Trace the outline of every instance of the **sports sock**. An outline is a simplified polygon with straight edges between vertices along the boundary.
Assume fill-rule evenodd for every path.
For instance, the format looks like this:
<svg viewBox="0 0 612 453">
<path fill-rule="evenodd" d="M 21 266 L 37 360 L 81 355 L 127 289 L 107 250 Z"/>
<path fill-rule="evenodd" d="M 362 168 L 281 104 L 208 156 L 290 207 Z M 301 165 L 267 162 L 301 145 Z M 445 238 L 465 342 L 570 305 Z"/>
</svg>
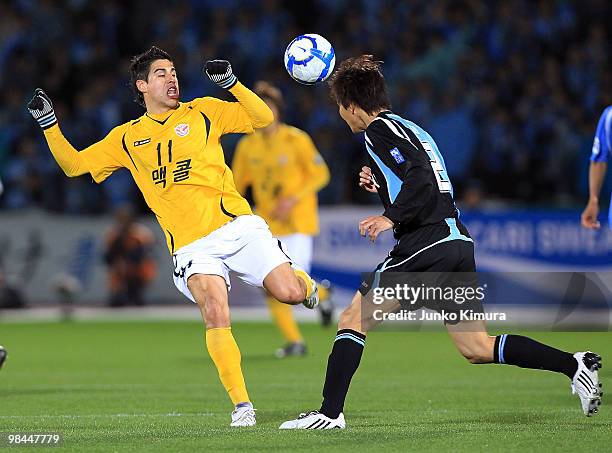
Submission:
<svg viewBox="0 0 612 453">
<path fill-rule="evenodd" d="M 341 329 L 337 333 L 331 353 L 328 359 L 326 377 L 323 392 L 323 400 L 320 412 L 330 418 L 336 419 L 343 410 L 345 400 L 351 380 L 359 365 L 365 343 L 365 335 L 356 331 L 349 329 Z"/>
<path fill-rule="evenodd" d="M 494 349 L 494 363 L 515 365 L 523 368 L 540 369 L 563 373 L 572 379 L 577 370 L 578 365 L 576 360 L 572 354 L 551 347 L 524 336 L 503 334 L 496 337 Z"/>
<path fill-rule="evenodd" d="M 225 328 L 213 328 L 206 330 L 206 343 L 208 351 L 218 371 L 221 382 L 228 393 L 233 404 L 235 405 L 239 403 L 250 402 L 243 376 L 241 368 L 241 356 L 240 351 L 231 332 L 231 327 Z"/>
<path fill-rule="evenodd" d="M 293 315 L 293 309 L 291 305 L 285 304 L 273 298 L 269 297 L 266 300 L 274 321 L 281 332 L 286 341 L 292 343 L 297 343 L 295 342 L 303 343 L 303 339 Z"/>
<path fill-rule="evenodd" d="M 308 274 L 304 271 L 300 269 L 295 269 L 294 267 L 294 272 L 297 277 L 304 281 L 306 288 L 306 294 L 305 299 L 308 299 L 312 293 L 313 289 L 314 289 L 313 285 L 312 280 Z"/>
<path fill-rule="evenodd" d="M 322 285 L 318 285 L 319 297 L 321 302 L 326 301 L 330 298 L 330 290 L 324 286 Z"/>
</svg>

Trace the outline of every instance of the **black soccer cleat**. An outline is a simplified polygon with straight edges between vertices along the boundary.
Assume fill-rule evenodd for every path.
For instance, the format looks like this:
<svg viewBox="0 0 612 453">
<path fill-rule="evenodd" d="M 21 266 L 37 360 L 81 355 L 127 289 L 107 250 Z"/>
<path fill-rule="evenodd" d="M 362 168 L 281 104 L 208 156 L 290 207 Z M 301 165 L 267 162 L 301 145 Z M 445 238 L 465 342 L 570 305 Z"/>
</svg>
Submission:
<svg viewBox="0 0 612 453">
<path fill-rule="evenodd" d="M 5 348 L 1 346 L 0 347 L 0 368 L 1 368 L 7 357 L 7 352 Z"/>
<path fill-rule="evenodd" d="M 303 343 L 297 342 L 289 343 L 282 348 L 277 349 L 275 354 L 277 358 L 283 358 L 291 356 L 301 357 L 305 356 L 307 352 L 307 346 Z"/>
<path fill-rule="evenodd" d="M 332 290 L 330 280 L 324 279 L 319 283 L 319 287 L 326 291 L 320 290 L 320 294 L 326 294 L 326 297 L 320 297 L 319 305 L 318 306 L 320 315 L 321 323 L 322 327 L 327 327 L 331 325 L 333 320 L 335 308 L 331 296 Z"/>
</svg>

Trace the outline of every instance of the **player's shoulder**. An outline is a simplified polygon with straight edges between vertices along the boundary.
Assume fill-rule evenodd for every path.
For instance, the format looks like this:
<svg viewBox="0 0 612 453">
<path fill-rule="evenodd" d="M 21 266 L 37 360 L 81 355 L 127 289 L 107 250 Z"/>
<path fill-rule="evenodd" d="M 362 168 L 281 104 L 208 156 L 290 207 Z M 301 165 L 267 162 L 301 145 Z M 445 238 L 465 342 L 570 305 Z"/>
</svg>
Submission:
<svg viewBox="0 0 612 453">
<path fill-rule="evenodd" d="M 368 126 L 365 131 L 366 136 L 380 136 L 391 135 L 393 134 L 391 120 L 384 115 L 380 114 L 374 118 Z"/>
<path fill-rule="evenodd" d="M 282 122 L 279 126 L 282 132 L 288 139 L 303 140 L 309 140 L 310 136 L 307 132 L 296 127 Z"/>
<path fill-rule="evenodd" d="M 186 103 L 188 108 L 189 107 L 195 108 L 201 111 L 203 110 L 216 108 L 220 105 L 227 102 L 211 96 L 206 96 L 204 97 L 194 98 L 194 99 Z"/>
<path fill-rule="evenodd" d="M 127 133 L 131 126 L 134 121 L 135 120 L 131 120 L 116 126 L 113 129 L 112 128 L 106 136 L 112 139 L 120 139 Z"/>
<path fill-rule="evenodd" d="M 605 120 L 609 120 L 612 119 L 612 105 L 608 105 L 603 111 L 601 115 L 601 118 Z"/>
</svg>

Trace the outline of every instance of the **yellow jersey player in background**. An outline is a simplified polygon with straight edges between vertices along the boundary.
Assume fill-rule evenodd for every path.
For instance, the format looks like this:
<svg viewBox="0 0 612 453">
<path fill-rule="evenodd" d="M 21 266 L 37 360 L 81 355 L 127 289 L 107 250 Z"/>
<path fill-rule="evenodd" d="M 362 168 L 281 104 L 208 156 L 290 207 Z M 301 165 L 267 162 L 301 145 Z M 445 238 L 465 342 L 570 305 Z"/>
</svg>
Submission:
<svg viewBox="0 0 612 453">
<path fill-rule="evenodd" d="M 278 300 L 288 304 L 302 303 L 312 309 L 319 303 L 316 284 L 303 270 L 294 270 L 290 265 L 291 260 L 271 233 L 263 219 L 252 214 L 249 204 L 236 190 L 231 170 L 225 164 L 220 138 L 225 133 L 249 133 L 273 123 L 273 113 L 259 97 L 240 83 L 226 60 L 207 61 L 204 72 L 215 83 L 231 92 L 238 102 L 226 102 L 210 97 L 198 98 L 188 102 L 179 102 L 179 81 L 171 57 L 161 49 L 154 47 L 132 59 L 130 68 L 131 82 L 137 101 L 146 108 L 146 113 L 139 118 L 116 127 L 102 140 L 79 152 L 72 147 L 60 131 L 50 98 L 39 88 L 27 107 L 43 129 L 52 154 L 68 177 L 90 173 L 98 184 L 119 168 L 128 168 L 163 230 L 174 264 L 174 283 L 185 296 L 198 304 L 206 327 L 205 344 L 234 406 L 231 426 L 252 426 L 256 423 L 254 410 L 243 377 L 240 352 L 231 332 L 228 299 L 230 270 L 249 284 L 263 287 Z"/>
<path fill-rule="evenodd" d="M 266 220 L 274 236 L 280 239 L 287 248 L 291 257 L 300 268 L 310 272 L 313 249 L 313 238 L 319 231 L 317 204 L 317 192 L 328 184 L 330 176 L 327 166 L 307 133 L 280 121 L 284 104 L 280 90 L 266 82 L 261 81 L 256 83 L 254 90 L 273 112 L 275 120 L 268 126 L 242 138 L 237 145 L 232 166 L 237 190 L 244 195 L 251 186 L 256 213 Z M 286 346 L 277 350 L 277 357 L 300 356 L 306 353 L 305 341 L 295 321 L 291 306 L 279 302 L 268 294 L 267 302 L 274 320 L 286 341 Z M 319 285 L 319 294 L 324 321 L 331 321 L 331 308 L 326 285 Z"/>
</svg>

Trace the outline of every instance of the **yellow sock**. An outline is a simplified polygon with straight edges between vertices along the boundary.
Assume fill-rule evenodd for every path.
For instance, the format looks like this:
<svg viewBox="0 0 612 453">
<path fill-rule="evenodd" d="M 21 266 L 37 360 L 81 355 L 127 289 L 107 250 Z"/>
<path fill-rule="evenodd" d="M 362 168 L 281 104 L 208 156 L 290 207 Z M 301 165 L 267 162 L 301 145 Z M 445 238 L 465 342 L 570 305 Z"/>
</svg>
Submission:
<svg viewBox="0 0 612 453">
<path fill-rule="evenodd" d="M 293 269 L 296 276 L 305 282 L 307 291 L 305 299 L 307 299 L 311 295 L 314 288 L 313 285 L 312 280 L 308 274 L 304 271 L 300 269 Z"/>
<path fill-rule="evenodd" d="M 275 299 L 270 297 L 269 296 L 266 300 L 274 321 L 287 342 L 303 342 L 303 338 L 295 321 L 292 310 L 293 310 L 292 306 L 287 304 L 282 303 Z"/>
<path fill-rule="evenodd" d="M 208 351 L 218 371 L 221 382 L 228 393 L 233 404 L 235 405 L 242 402 L 250 402 L 243 376 L 241 368 L 241 356 L 240 351 L 231 332 L 231 327 L 225 328 L 213 328 L 206 330 L 206 343 Z"/>
<path fill-rule="evenodd" d="M 319 284 L 318 287 L 318 292 L 320 301 L 326 301 L 328 300 L 330 296 L 330 292 L 328 288 L 324 287 L 324 286 Z"/>
</svg>

